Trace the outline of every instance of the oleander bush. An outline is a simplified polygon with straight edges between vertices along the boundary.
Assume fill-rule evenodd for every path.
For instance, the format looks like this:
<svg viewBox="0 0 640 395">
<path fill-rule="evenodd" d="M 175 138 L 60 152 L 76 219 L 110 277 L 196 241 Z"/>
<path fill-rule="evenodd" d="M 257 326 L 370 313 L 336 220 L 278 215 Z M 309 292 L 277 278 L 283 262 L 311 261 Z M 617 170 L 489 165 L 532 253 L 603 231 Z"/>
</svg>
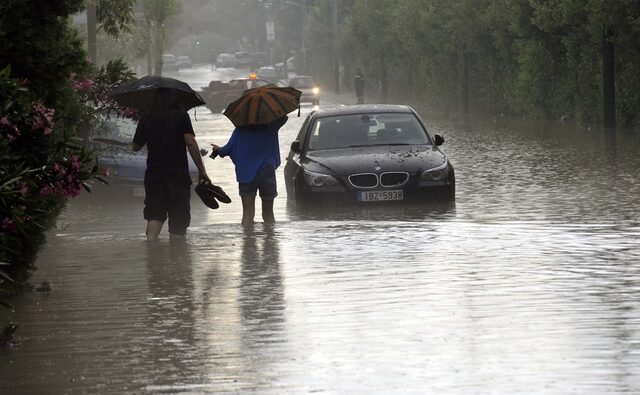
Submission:
<svg viewBox="0 0 640 395">
<path fill-rule="evenodd" d="M 83 0 L 59 0 L 47 2 L 32 0 L 6 0 L 0 3 L 0 305 L 11 308 L 7 302 L 9 297 L 26 288 L 38 253 L 44 244 L 47 230 L 53 226 L 68 199 L 75 197 L 84 190 L 89 191 L 88 180 L 98 177 L 95 155 L 75 143 L 78 132 L 90 126 L 97 112 L 111 110 L 118 114 L 132 116 L 130 110 L 118 108 L 109 95 L 113 88 L 133 78 L 133 74 L 124 62 L 116 59 L 99 68 L 88 61 L 82 38 L 70 22 L 69 15 L 80 11 L 86 6 Z M 0 335 L 0 344 L 16 329 L 12 323 Z"/>
</svg>

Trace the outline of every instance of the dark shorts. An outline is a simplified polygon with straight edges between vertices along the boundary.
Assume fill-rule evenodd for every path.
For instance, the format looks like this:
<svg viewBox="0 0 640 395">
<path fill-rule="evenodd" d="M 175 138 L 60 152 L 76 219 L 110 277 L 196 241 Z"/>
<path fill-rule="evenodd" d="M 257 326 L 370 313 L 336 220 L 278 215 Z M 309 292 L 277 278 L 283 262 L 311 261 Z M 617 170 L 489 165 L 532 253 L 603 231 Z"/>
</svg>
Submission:
<svg viewBox="0 0 640 395">
<path fill-rule="evenodd" d="M 190 185 L 182 181 L 177 181 L 170 178 L 163 174 L 153 174 L 147 173 L 145 176 L 145 199 L 144 218 L 149 221 L 152 220 L 163 222 L 168 218 L 168 225 L 170 234 L 182 235 L 186 234 L 186 230 L 190 224 Z"/>
<path fill-rule="evenodd" d="M 276 182 L 275 169 L 271 168 L 265 168 L 258 171 L 254 180 L 250 183 L 239 183 L 239 193 L 241 197 L 255 197 L 258 190 L 261 199 L 270 200 L 274 199 L 277 195 L 277 187 Z"/>
</svg>

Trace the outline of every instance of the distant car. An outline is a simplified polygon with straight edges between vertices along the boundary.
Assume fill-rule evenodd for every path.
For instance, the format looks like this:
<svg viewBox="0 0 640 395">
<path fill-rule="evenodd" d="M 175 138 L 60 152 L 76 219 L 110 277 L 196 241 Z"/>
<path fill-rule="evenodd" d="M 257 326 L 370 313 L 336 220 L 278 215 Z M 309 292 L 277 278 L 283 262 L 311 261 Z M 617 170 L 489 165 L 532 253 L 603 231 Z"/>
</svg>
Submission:
<svg viewBox="0 0 640 395">
<path fill-rule="evenodd" d="M 288 198 L 292 201 L 302 205 L 306 203 L 335 203 L 374 204 L 379 202 L 400 203 L 407 201 L 422 201 L 433 198 L 451 201 L 455 198 L 455 177 L 453 167 L 439 147 L 445 140 L 439 135 L 430 135 L 418 114 L 411 107 L 398 105 L 355 105 L 320 109 L 309 114 L 291 147 L 284 170 L 284 174 Z"/>
<path fill-rule="evenodd" d="M 273 66 L 264 66 L 259 69 L 257 73 L 257 78 L 263 79 L 275 84 L 278 82 L 280 74 L 278 72 Z"/>
<path fill-rule="evenodd" d="M 286 70 L 289 71 L 294 71 L 296 70 L 295 63 L 295 56 L 291 56 L 293 57 L 288 58 L 286 62 Z M 284 62 L 280 62 L 275 64 L 276 69 L 280 71 L 284 72 L 285 69 Z"/>
<path fill-rule="evenodd" d="M 192 64 L 189 56 L 178 56 L 176 60 L 176 68 L 178 69 L 191 68 Z"/>
<path fill-rule="evenodd" d="M 252 60 L 252 56 L 250 53 L 246 52 L 236 52 L 234 56 L 234 67 L 237 68 L 247 68 L 251 66 Z"/>
<path fill-rule="evenodd" d="M 213 112 L 218 113 L 224 110 L 227 106 L 230 103 L 241 96 L 244 91 L 251 88 L 263 86 L 270 84 L 270 82 L 266 80 L 257 78 L 241 78 L 239 79 L 233 79 L 227 82 L 219 81 L 211 81 L 208 86 L 204 87 L 199 93 L 205 101 L 208 108 Z"/>
<path fill-rule="evenodd" d="M 309 76 L 297 76 L 289 79 L 288 86 L 295 88 L 301 91 L 302 93 L 300 100 L 302 102 L 310 102 L 314 105 L 319 105 L 320 101 L 320 91 L 319 87 L 315 83 L 313 77 Z"/>
<path fill-rule="evenodd" d="M 163 65 L 163 69 L 168 71 L 172 71 L 177 70 L 177 59 L 175 55 L 171 54 L 163 54 L 162 57 Z"/>
<path fill-rule="evenodd" d="M 257 68 L 268 65 L 269 63 L 269 56 L 267 52 L 257 52 L 252 55 L 252 63 L 253 67 Z"/>
<path fill-rule="evenodd" d="M 127 195 L 137 197 L 144 197 L 144 177 L 146 169 L 147 152 L 146 147 L 137 152 L 132 150 L 132 142 L 138 122 L 128 118 L 117 117 L 115 114 L 108 117 L 101 115 L 97 116 L 92 127 L 85 136 L 85 145 L 96 152 L 99 170 L 108 175 L 104 178 L 109 184 L 109 188 L 116 188 L 120 192 L 124 191 Z M 197 182 L 198 170 L 188 153 L 189 169 L 192 181 Z"/>
<path fill-rule="evenodd" d="M 235 65 L 235 57 L 233 54 L 225 53 L 220 53 L 216 58 L 216 66 L 219 67 L 225 68 L 232 67 Z"/>
</svg>

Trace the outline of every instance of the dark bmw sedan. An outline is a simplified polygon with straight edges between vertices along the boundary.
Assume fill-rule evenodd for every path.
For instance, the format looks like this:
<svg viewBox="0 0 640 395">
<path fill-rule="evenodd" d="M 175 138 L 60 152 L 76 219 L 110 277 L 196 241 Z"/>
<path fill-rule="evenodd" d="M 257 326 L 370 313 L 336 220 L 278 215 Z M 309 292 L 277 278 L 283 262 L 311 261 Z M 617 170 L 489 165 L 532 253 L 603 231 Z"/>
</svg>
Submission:
<svg viewBox="0 0 640 395">
<path fill-rule="evenodd" d="M 314 202 L 349 202 L 361 204 L 380 202 L 424 201 L 433 199 L 452 201 L 455 197 L 455 180 L 454 169 L 439 147 L 445 141 L 441 135 L 430 135 L 419 115 L 411 107 L 398 105 L 355 105 L 331 108 L 323 108 L 310 114 L 304 122 L 296 139 L 291 145 L 284 170 L 286 187 L 289 199 L 297 203 Z"/>
</svg>

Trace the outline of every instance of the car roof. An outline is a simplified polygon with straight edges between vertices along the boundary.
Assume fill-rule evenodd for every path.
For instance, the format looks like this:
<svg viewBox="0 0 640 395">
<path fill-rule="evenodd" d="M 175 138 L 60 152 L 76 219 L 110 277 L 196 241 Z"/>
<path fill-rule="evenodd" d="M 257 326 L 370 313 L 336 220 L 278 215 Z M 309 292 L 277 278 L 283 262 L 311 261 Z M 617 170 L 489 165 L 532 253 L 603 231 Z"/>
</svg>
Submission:
<svg viewBox="0 0 640 395">
<path fill-rule="evenodd" d="M 323 107 L 317 110 L 314 115 L 316 117 L 321 117 L 343 115 L 359 114 L 382 113 L 414 113 L 414 110 L 410 107 L 405 105 L 385 104 L 366 104 L 362 105 L 352 105 L 329 107 Z"/>
<path fill-rule="evenodd" d="M 268 82 L 268 81 L 263 79 L 257 78 L 236 78 L 228 81 L 229 82 L 233 82 L 231 81 L 237 82 L 252 81 L 263 81 Z"/>
</svg>

